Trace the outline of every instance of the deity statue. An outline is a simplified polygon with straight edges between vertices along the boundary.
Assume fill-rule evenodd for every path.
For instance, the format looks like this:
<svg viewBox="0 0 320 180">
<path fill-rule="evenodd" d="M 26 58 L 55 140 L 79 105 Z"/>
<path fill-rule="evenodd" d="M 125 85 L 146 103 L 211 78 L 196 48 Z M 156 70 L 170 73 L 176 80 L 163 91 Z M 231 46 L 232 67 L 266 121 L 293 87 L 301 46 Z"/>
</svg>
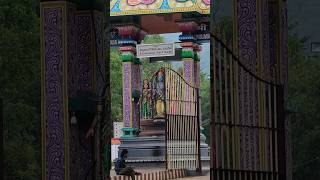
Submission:
<svg viewBox="0 0 320 180">
<path fill-rule="evenodd" d="M 142 115 L 143 119 L 147 119 L 151 118 L 151 99 L 152 93 L 151 95 L 151 90 L 148 79 L 146 79 L 143 81 L 143 85 L 142 100 Z"/>
<path fill-rule="evenodd" d="M 156 83 L 156 115 L 158 118 L 161 117 L 165 117 L 165 107 L 164 103 L 165 99 L 164 93 L 165 89 L 164 88 L 164 84 L 165 78 L 164 69 L 160 69 L 158 73 L 157 72 Z"/>
</svg>

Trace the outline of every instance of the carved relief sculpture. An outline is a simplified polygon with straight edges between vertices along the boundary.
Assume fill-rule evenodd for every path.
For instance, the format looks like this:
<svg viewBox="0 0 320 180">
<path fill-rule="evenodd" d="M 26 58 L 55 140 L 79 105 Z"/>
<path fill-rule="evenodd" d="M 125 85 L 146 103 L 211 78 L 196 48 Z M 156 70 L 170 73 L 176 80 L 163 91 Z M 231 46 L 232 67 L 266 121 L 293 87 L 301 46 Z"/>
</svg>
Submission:
<svg viewBox="0 0 320 180">
<path fill-rule="evenodd" d="M 164 118 L 165 116 L 165 107 L 164 102 L 165 98 L 164 91 L 164 84 L 165 78 L 164 69 L 160 69 L 157 75 L 156 80 L 156 114 L 155 118 Z"/>
<path fill-rule="evenodd" d="M 151 89 L 149 83 L 149 82 L 146 78 L 144 81 L 142 97 L 142 118 L 145 119 L 150 119 L 151 117 Z"/>
</svg>

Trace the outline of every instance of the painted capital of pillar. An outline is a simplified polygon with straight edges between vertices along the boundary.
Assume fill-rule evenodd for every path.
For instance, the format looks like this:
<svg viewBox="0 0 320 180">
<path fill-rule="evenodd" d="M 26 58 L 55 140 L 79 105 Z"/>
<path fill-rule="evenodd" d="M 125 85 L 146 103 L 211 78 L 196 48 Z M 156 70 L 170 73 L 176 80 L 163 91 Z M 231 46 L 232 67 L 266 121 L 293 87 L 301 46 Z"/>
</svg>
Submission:
<svg viewBox="0 0 320 180">
<path fill-rule="evenodd" d="M 119 34 L 121 38 L 119 41 L 120 47 L 119 49 L 121 53 L 123 74 L 123 121 L 124 125 L 123 132 L 123 137 L 130 137 L 137 136 L 139 131 L 140 125 L 140 111 L 139 100 L 141 93 L 142 89 L 141 80 L 141 64 L 140 60 L 136 56 L 136 45 L 146 36 L 146 32 L 142 30 L 138 27 L 134 25 L 124 25 L 116 27 L 119 31 Z"/>
<path fill-rule="evenodd" d="M 195 51 L 194 51 L 197 44 L 195 43 L 196 39 L 193 34 L 196 30 L 198 24 L 194 21 L 187 21 L 183 22 L 178 22 L 178 25 L 182 34 L 178 37 L 181 42 L 180 46 L 182 47 L 182 52 L 183 70 L 183 76 L 187 83 L 188 83 L 193 86 L 195 85 Z"/>
</svg>

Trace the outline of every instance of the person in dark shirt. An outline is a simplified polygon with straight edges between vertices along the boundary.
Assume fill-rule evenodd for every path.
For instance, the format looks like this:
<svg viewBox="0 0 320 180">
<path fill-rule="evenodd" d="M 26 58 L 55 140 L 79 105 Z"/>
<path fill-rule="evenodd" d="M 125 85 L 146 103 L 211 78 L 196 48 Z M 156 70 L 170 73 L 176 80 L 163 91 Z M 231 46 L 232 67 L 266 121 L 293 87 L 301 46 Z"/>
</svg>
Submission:
<svg viewBox="0 0 320 180">
<path fill-rule="evenodd" d="M 121 153 L 120 158 L 117 159 L 115 163 L 115 171 L 117 175 L 121 175 L 130 176 L 132 180 L 135 180 L 135 175 L 141 175 L 141 173 L 135 172 L 132 167 L 127 167 L 125 163 L 125 159 L 126 159 L 128 155 L 128 151 L 127 149 L 123 149 Z"/>
</svg>

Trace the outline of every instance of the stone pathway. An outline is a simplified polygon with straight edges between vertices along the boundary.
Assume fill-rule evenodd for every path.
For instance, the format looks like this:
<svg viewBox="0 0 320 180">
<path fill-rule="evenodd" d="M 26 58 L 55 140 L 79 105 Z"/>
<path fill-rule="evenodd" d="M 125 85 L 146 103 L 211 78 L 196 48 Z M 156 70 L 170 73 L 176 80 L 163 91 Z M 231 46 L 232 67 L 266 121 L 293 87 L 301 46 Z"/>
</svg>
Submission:
<svg viewBox="0 0 320 180">
<path fill-rule="evenodd" d="M 180 178 L 176 180 L 210 180 L 210 176 L 198 176 L 196 177 L 192 177 Z"/>
</svg>

